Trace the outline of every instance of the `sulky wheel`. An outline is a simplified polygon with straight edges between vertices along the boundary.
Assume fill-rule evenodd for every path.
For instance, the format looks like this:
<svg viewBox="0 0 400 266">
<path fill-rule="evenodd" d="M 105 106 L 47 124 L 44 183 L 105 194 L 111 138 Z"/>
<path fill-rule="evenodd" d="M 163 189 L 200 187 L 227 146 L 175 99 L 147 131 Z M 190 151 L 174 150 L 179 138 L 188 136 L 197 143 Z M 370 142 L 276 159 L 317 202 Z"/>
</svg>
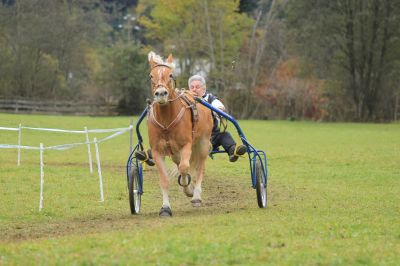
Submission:
<svg viewBox="0 0 400 266">
<path fill-rule="evenodd" d="M 140 212 L 141 198 L 140 180 L 139 171 L 138 167 L 134 164 L 132 164 L 129 175 L 128 182 L 129 200 L 131 213 L 133 214 L 137 214 Z"/>
<path fill-rule="evenodd" d="M 256 160 L 255 168 L 256 182 L 256 189 L 258 206 L 261 208 L 266 208 L 267 204 L 267 190 L 266 192 L 267 185 L 264 176 L 263 171 L 262 164 L 259 157 L 257 157 Z"/>
</svg>

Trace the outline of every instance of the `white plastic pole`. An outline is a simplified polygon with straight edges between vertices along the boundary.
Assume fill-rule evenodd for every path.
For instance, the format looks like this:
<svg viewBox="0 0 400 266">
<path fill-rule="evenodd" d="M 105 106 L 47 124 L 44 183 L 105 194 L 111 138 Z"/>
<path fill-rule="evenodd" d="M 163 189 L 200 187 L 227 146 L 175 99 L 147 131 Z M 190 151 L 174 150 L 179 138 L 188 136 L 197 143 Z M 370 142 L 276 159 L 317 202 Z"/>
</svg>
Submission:
<svg viewBox="0 0 400 266">
<path fill-rule="evenodd" d="M 40 143 L 40 181 L 40 198 L 39 207 L 39 211 L 41 211 L 43 207 L 43 197 L 44 179 L 44 171 L 43 154 L 43 143 Z"/>
<path fill-rule="evenodd" d="M 93 173 L 93 166 L 91 152 L 90 144 L 89 140 L 89 136 L 87 127 L 84 127 L 84 128 L 86 135 L 86 139 L 88 154 L 90 170 L 90 175 L 94 174 Z"/>
<path fill-rule="evenodd" d="M 94 141 L 96 153 L 97 165 L 99 178 L 100 194 L 100 201 L 103 202 L 104 202 L 103 185 L 102 181 L 102 177 L 100 161 L 98 145 L 97 140 L 98 139 L 94 138 Z"/>
<path fill-rule="evenodd" d="M 21 129 L 22 125 L 20 123 L 19 125 L 18 141 L 18 153 L 17 166 L 20 166 L 20 159 L 21 157 L 20 158 L 21 152 L 21 143 L 22 127 Z"/>
<path fill-rule="evenodd" d="M 130 143 L 129 148 L 130 146 L 129 151 L 129 155 L 130 155 L 132 151 L 132 147 L 133 133 L 133 119 L 131 119 L 130 122 Z"/>
</svg>

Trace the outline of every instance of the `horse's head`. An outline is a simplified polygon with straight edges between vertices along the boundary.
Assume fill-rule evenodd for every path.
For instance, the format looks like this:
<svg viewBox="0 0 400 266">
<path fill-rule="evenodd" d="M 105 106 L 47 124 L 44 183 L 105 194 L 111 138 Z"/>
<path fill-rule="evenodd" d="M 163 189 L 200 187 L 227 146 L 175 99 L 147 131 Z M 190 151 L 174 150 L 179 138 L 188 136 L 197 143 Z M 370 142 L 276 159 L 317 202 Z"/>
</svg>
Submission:
<svg viewBox="0 0 400 266">
<path fill-rule="evenodd" d="M 168 103 L 168 99 L 175 95 L 174 88 L 175 90 L 175 82 L 173 76 L 173 72 L 174 68 L 173 59 L 171 53 L 165 62 L 164 62 L 160 56 L 155 54 L 153 51 L 148 54 L 148 58 L 151 69 L 150 76 L 152 90 L 152 94 L 155 102 L 156 102 L 162 105 Z"/>
</svg>

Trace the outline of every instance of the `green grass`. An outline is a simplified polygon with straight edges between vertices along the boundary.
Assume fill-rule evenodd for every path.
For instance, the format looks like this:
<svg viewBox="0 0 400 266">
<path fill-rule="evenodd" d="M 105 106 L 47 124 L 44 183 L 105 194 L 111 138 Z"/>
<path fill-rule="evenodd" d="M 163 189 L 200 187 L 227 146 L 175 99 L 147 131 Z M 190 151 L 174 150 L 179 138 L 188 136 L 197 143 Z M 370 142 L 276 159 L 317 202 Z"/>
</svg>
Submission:
<svg viewBox="0 0 400 266">
<path fill-rule="evenodd" d="M 130 214 L 126 188 L 125 165 L 129 148 L 129 133 L 99 145 L 104 184 L 105 202 L 100 203 L 97 170 L 90 176 L 86 148 L 82 146 L 66 151 L 44 151 L 45 169 L 44 209 L 39 213 L 39 151 L 22 151 L 21 167 L 16 165 L 17 150 L 0 149 L 0 265 L 53 264 L 134 265 L 266 265 L 400 265 L 400 124 L 370 124 L 267 121 L 239 121 L 247 137 L 255 147 L 266 151 L 269 160 L 268 209 L 257 208 L 256 193 L 250 186 L 248 161 L 244 158 L 233 164 L 228 162 L 226 155 L 218 155 L 214 160 L 208 159 L 203 191 L 204 206 L 193 210 L 189 201 L 180 190 L 175 179 L 171 180 L 170 199 L 174 215 L 171 219 L 159 219 L 158 213 L 162 200 L 156 172 L 152 169 L 146 171 L 144 185 L 145 193 L 142 198 L 142 213 L 136 217 Z M 17 127 L 19 123 L 29 126 L 71 129 L 128 127 L 130 117 L 80 117 L 17 115 L 0 114 L 0 127 Z M 45 146 L 83 141 L 85 136 L 24 130 L 23 145 L 38 146 L 41 141 Z M 0 131 L 0 143 L 17 144 L 17 132 Z M 96 134 L 100 139 L 108 134 Z M 141 132 L 146 135 L 144 127 Z"/>
</svg>

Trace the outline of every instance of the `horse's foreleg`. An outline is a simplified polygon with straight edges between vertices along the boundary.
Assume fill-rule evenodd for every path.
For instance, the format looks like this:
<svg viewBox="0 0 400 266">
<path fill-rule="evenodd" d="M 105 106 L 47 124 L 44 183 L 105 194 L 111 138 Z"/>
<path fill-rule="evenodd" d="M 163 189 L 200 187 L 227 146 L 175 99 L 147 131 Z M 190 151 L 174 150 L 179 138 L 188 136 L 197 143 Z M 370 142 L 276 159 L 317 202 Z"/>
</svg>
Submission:
<svg viewBox="0 0 400 266">
<path fill-rule="evenodd" d="M 153 160 L 154 160 L 159 174 L 160 180 L 160 187 L 162 192 L 163 198 L 163 204 L 160 212 L 160 216 L 171 216 L 172 214 L 170 207 L 169 197 L 168 194 L 169 184 L 169 180 L 165 163 L 165 156 L 160 155 L 157 151 L 152 150 Z"/>
<path fill-rule="evenodd" d="M 190 160 L 192 152 L 192 149 L 191 144 L 187 144 L 181 149 L 180 154 L 180 159 L 179 164 L 177 164 L 180 175 L 180 184 L 183 188 L 183 192 L 184 192 L 186 196 L 191 197 L 193 196 L 193 187 L 189 182 L 189 178 Z"/>
<path fill-rule="evenodd" d="M 188 185 L 188 180 L 186 177 L 189 173 L 190 163 L 190 159 L 192 152 L 192 145 L 193 144 L 189 143 L 184 146 L 183 147 L 180 152 L 181 156 L 180 157 L 181 159 L 178 167 L 181 177 L 181 184 L 184 186 Z"/>
</svg>

